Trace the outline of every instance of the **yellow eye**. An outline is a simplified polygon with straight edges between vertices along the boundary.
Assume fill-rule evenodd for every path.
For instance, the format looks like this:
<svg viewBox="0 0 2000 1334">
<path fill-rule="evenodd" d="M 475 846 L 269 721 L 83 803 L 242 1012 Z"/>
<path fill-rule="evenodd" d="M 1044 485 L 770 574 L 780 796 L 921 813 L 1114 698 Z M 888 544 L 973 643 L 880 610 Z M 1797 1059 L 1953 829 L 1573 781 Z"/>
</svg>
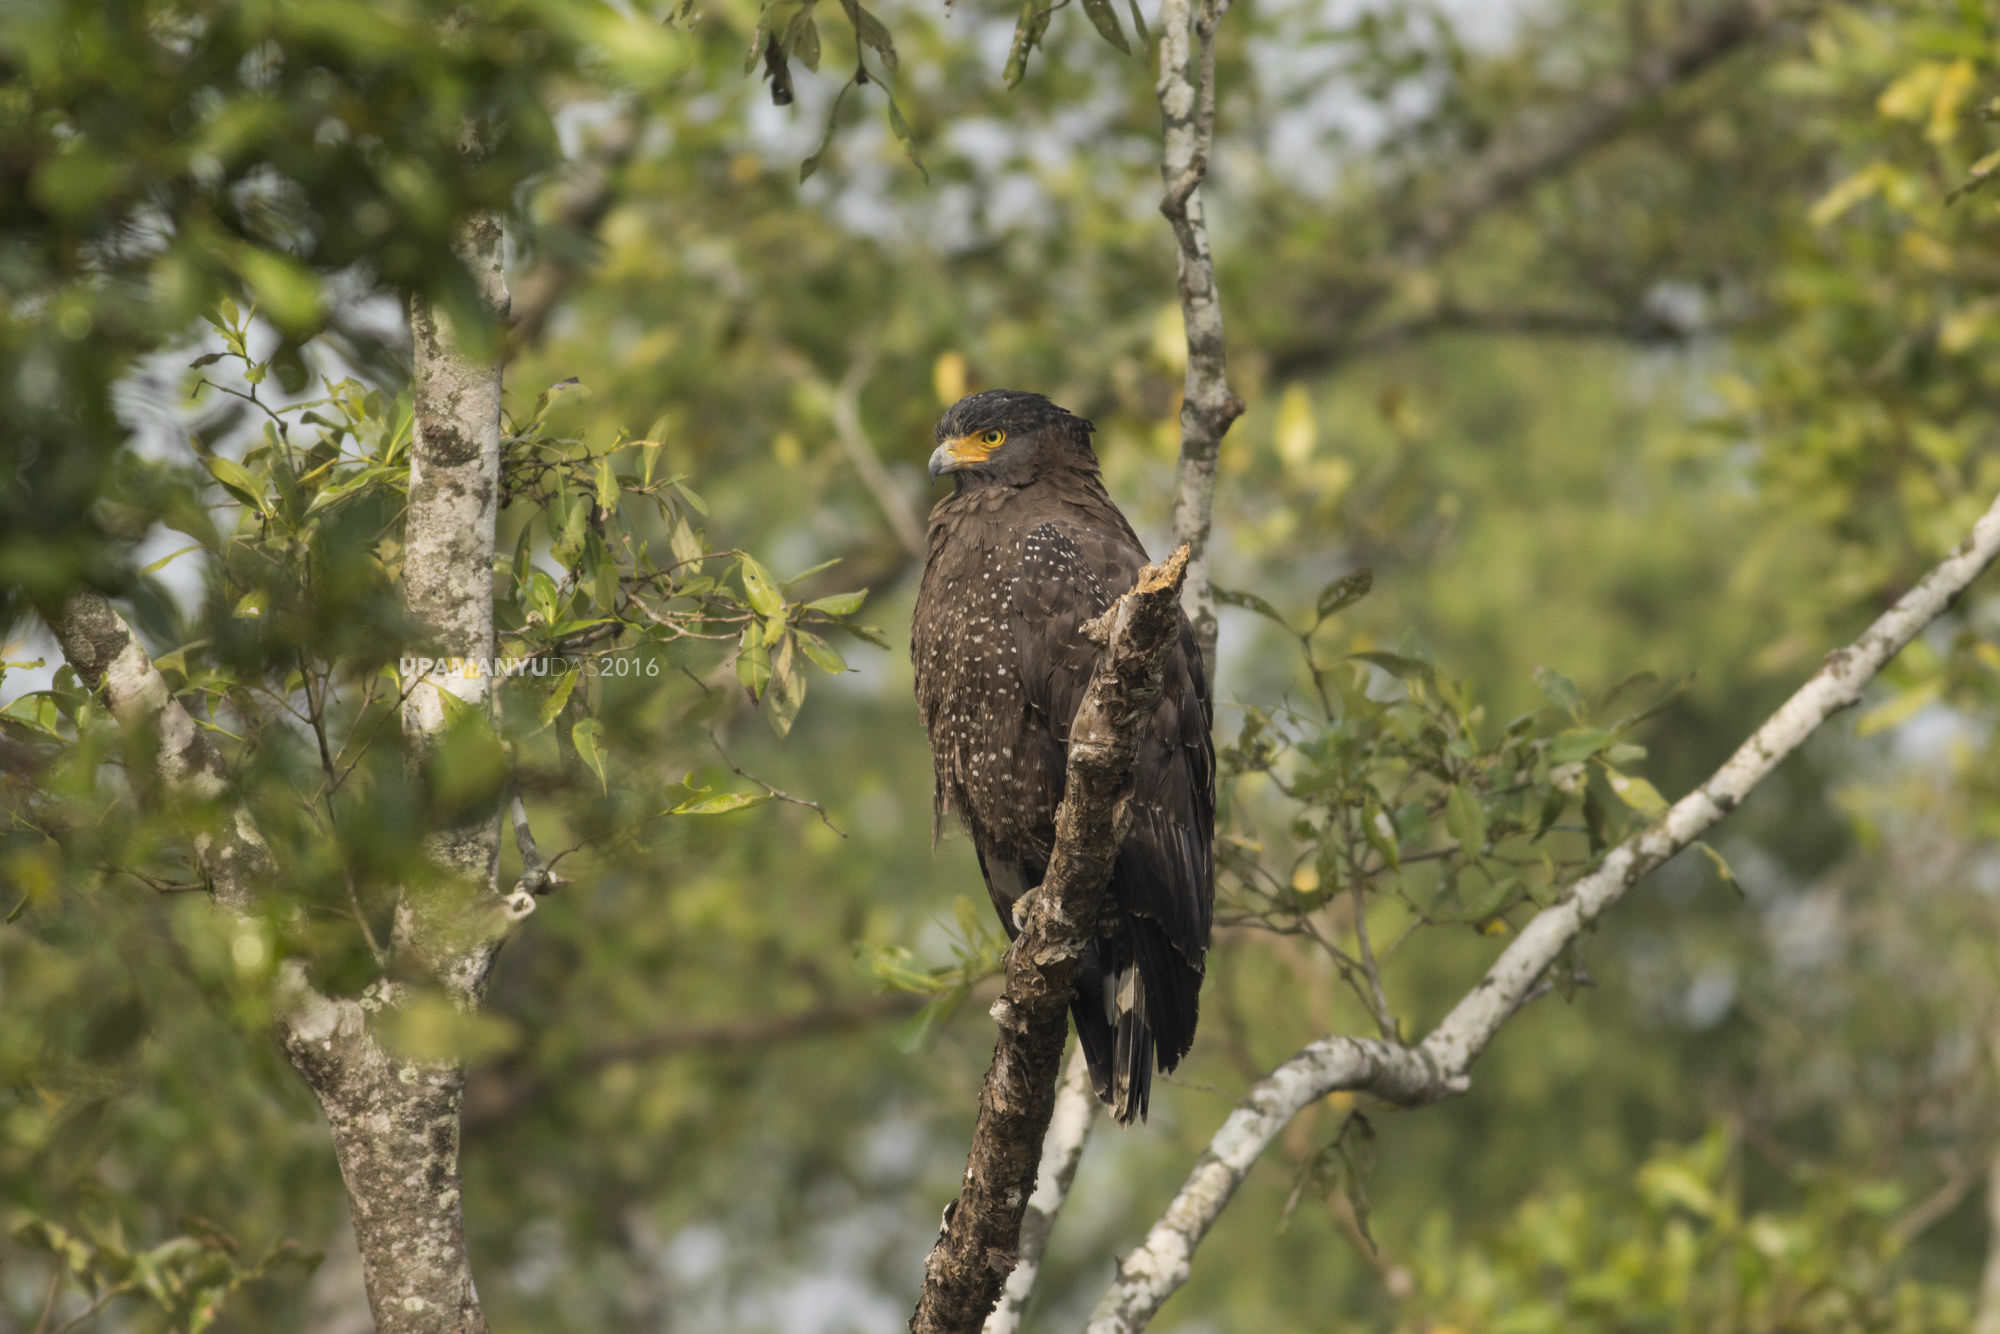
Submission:
<svg viewBox="0 0 2000 1334">
<path fill-rule="evenodd" d="M 1006 439 L 1006 431 L 999 429 L 989 429 L 980 436 L 981 443 L 990 448 L 999 446 Z"/>
</svg>

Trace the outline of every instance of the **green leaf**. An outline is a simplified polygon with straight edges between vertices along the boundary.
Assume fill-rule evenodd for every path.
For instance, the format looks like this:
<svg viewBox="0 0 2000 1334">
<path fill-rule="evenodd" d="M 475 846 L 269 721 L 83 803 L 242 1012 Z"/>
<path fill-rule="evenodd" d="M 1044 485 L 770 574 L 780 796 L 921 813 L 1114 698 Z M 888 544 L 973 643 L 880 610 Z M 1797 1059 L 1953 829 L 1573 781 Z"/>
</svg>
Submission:
<svg viewBox="0 0 2000 1334">
<path fill-rule="evenodd" d="M 1003 70 L 1003 83 L 1008 88 L 1014 88 L 1024 77 L 1029 56 L 1046 31 L 1053 13 L 1053 7 L 1042 0 L 1023 0 L 1007 61 Z"/>
<path fill-rule="evenodd" d="M 928 183 L 928 172 L 918 153 L 911 130 L 905 119 L 893 94 L 886 94 L 888 120 L 892 132 L 905 151 L 906 155 L 923 180 Z"/>
<path fill-rule="evenodd" d="M 761 617 L 779 616 L 784 610 L 784 600 L 775 583 L 762 565 L 753 556 L 739 552 L 739 571 L 748 602 Z"/>
<path fill-rule="evenodd" d="M 1130 54 L 1130 48 L 1118 20 L 1115 10 L 1109 0 L 1082 0 L 1084 11 L 1099 34 L 1104 40 L 1124 54 Z"/>
<path fill-rule="evenodd" d="M 767 794 L 743 792 L 729 792 L 693 797 L 670 809 L 667 814 L 707 815 L 722 814 L 751 807 L 769 800 Z"/>
<path fill-rule="evenodd" d="M 798 57 L 808 70 L 816 72 L 819 66 L 821 50 L 820 39 L 810 6 L 801 9 L 788 25 L 785 40 L 786 48 Z"/>
<path fill-rule="evenodd" d="M 736 669 L 739 680 L 747 690 L 753 703 L 762 698 L 770 682 L 772 669 L 770 651 L 759 636 L 753 636 L 753 631 L 746 631 L 744 644 L 736 660 Z"/>
<path fill-rule="evenodd" d="M 145 575 L 156 573 L 177 558 L 190 552 L 202 549 L 202 544 L 196 543 L 181 548 L 146 565 L 139 573 Z"/>
<path fill-rule="evenodd" d="M 1685 1165 L 1658 1159 L 1643 1166 L 1638 1178 L 1639 1189 L 1650 1204 L 1659 1210 L 1677 1206 L 1702 1218 L 1714 1217 L 1720 1206 L 1720 1202 L 1711 1187 Z"/>
<path fill-rule="evenodd" d="M 855 78 L 851 76 L 841 86 L 828 113 L 818 146 L 800 165 L 799 181 L 802 185 L 815 173 L 829 148 L 838 120 L 839 111 L 849 91 L 856 86 Z"/>
<path fill-rule="evenodd" d="M 1445 814 L 1447 829 L 1459 842 L 1462 851 L 1473 856 L 1479 856 L 1485 848 L 1487 837 L 1487 820 L 1482 804 L 1469 789 L 1461 785 L 1452 788 L 1447 797 Z"/>
<path fill-rule="evenodd" d="M 1630 808 L 1649 818 L 1655 818 L 1666 812 L 1670 805 L 1646 778 L 1624 774 L 1607 766 L 1607 780 L 1614 793 Z"/>
<path fill-rule="evenodd" d="M 815 574 L 839 565 L 843 558 L 836 556 L 816 563 L 782 581 L 782 587 L 789 588 Z"/>
<path fill-rule="evenodd" d="M 615 561 L 604 551 L 596 535 L 592 534 L 590 543 L 593 568 L 593 594 L 600 610 L 609 616 L 616 614 L 621 586 L 621 573 Z"/>
<path fill-rule="evenodd" d="M 598 504 L 609 516 L 616 513 L 621 493 L 612 465 L 609 454 L 599 457 L 597 462 L 594 481 Z"/>
<path fill-rule="evenodd" d="M 1537 821 L 1534 837 L 1538 839 L 1548 831 L 1561 816 L 1568 804 L 1568 797 L 1560 788 L 1550 787 L 1545 793 Z"/>
<path fill-rule="evenodd" d="M 1217 602 L 1251 611 L 1290 631 L 1293 629 L 1279 611 L 1269 602 L 1257 594 L 1244 590 L 1235 590 L 1217 587 L 1212 591 Z"/>
<path fill-rule="evenodd" d="M 1595 785 L 1590 785 L 1584 790 L 1583 813 L 1590 852 L 1594 856 L 1603 852 L 1611 843 L 1610 821 Z"/>
<path fill-rule="evenodd" d="M 1129 13 L 1135 31 L 1141 44 L 1146 45 L 1150 44 L 1150 35 L 1137 0 L 1128 0 Z"/>
<path fill-rule="evenodd" d="M 1575 719 L 1582 717 L 1580 693 L 1573 681 L 1561 672 L 1545 667 L 1536 667 L 1534 674 L 1535 680 L 1549 701 Z"/>
<path fill-rule="evenodd" d="M 1368 663 L 1405 682 L 1412 680 L 1429 681 L 1435 673 L 1432 665 L 1419 659 L 1384 651 L 1364 651 L 1347 655 L 1349 659 Z"/>
<path fill-rule="evenodd" d="M 558 589 L 553 579 L 543 570 L 531 569 L 528 574 L 526 596 L 530 608 L 541 620 L 544 625 L 554 625 L 558 614 Z"/>
<path fill-rule="evenodd" d="M 515 584 L 516 596 L 525 599 L 526 590 L 525 586 L 532 559 L 532 538 L 533 524 L 523 522 L 517 540 L 510 567 Z"/>
<path fill-rule="evenodd" d="M 709 516 L 709 508 L 704 499 L 691 487 L 685 481 L 677 479 L 675 485 L 685 501 L 700 515 L 705 518 Z"/>
<path fill-rule="evenodd" d="M 1714 868 L 1720 879 L 1740 895 L 1744 892 L 1732 869 L 1722 855 L 1706 841 L 1697 840 L 1694 845 L 1704 854 Z"/>
<path fill-rule="evenodd" d="M 1978 158 L 1967 170 L 1967 178 L 1947 194 L 1947 202 L 1954 202 L 1959 196 L 1978 189 L 1986 183 L 2000 167 L 2000 148 Z"/>
<path fill-rule="evenodd" d="M 669 539 L 669 544 L 676 561 L 684 565 L 693 565 L 704 553 L 703 545 L 684 514 L 676 513 Z"/>
<path fill-rule="evenodd" d="M 580 758 L 600 780 L 601 789 L 608 793 L 608 784 L 602 747 L 602 723 L 596 718 L 587 718 L 578 722 L 572 730 L 571 738 Z"/>
<path fill-rule="evenodd" d="M 269 513 L 262 492 L 262 487 L 248 470 L 234 460 L 220 455 L 210 455 L 204 461 L 209 471 L 221 485 L 241 502 L 265 514 Z"/>
<path fill-rule="evenodd" d="M 561 713 L 568 701 L 580 676 L 580 668 L 570 668 L 557 681 L 538 709 L 538 725 L 542 728 L 548 727 Z"/>
<path fill-rule="evenodd" d="M 1615 742 L 1615 734 L 1603 729 L 1569 729 L 1554 737 L 1548 744 L 1547 759 L 1551 764 L 1558 765 L 1586 759 L 1604 750 Z"/>
<path fill-rule="evenodd" d="M 787 636 L 779 646 L 772 659 L 770 689 L 765 700 L 765 714 L 774 732 L 781 738 L 788 734 L 802 706 L 806 690 L 806 681 L 796 662 L 793 637 Z"/>
<path fill-rule="evenodd" d="M 1372 569 L 1363 568 L 1328 583 L 1320 592 L 1316 605 L 1317 619 L 1322 622 L 1363 598 L 1372 588 Z"/>
<path fill-rule="evenodd" d="M 768 21 L 772 4 L 767 0 L 760 10 L 744 60 L 742 72 L 747 75 L 755 68 L 764 51 L 768 29 Z"/>
<path fill-rule="evenodd" d="M 829 595 L 812 601 L 807 604 L 808 609 L 818 611 L 831 616 L 842 617 L 856 613 L 864 603 L 868 595 L 867 589 Z"/>
<path fill-rule="evenodd" d="M 799 630 L 794 632 L 800 649 L 808 659 L 823 670 L 835 675 L 843 674 L 849 669 L 843 658 L 827 641 L 807 631 Z"/>
<path fill-rule="evenodd" d="M 898 65 L 898 59 L 890 33 L 878 18 L 856 0 L 841 0 L 860 43 L 877 50 L 887 69 L 894 71 Z"/>
</svg>

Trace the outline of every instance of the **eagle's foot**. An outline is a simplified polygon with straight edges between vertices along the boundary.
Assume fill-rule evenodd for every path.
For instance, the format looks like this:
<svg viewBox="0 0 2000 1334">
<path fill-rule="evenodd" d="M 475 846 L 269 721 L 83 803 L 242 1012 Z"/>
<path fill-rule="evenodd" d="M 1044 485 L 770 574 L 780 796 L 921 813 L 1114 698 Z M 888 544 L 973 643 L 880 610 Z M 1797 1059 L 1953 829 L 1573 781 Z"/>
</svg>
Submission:
<svg viewBox="0 0 2000 1334">
<path fill-rule="evenodd" d="M 1025 930 L 1033 904 L 1042 892 L 1039 884 L 1022 891 L 1009 908 L 1013 924 L 1017 931 Z"/>
</svg>

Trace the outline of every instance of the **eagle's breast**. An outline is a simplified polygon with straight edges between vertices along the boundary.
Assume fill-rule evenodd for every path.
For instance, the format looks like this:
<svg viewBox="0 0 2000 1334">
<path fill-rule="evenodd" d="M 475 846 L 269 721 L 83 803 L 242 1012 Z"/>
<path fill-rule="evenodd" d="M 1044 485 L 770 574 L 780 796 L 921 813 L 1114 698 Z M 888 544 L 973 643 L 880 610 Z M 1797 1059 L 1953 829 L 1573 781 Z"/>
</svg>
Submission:
<svg viewBox="0 0 2000 1334">
<path fill-rule="evenodd" d="M 956 809 L 981 841 L 1002 846 L 1046 849 L 1052 834 L 1048 821 L 1022 786 L 1019 764 L 1031 719 L 1021 671 L 1020 647 L 1012 627 L 1015 591 L 1022 574 L 1023 536 L 1008 527 L 1003 510 L 958 505 L 947 537 L 933 542 L 933 556 L 921 589 L 911 648 L 920 709 L 932 736 L 938 804 Z"/>
</svg>

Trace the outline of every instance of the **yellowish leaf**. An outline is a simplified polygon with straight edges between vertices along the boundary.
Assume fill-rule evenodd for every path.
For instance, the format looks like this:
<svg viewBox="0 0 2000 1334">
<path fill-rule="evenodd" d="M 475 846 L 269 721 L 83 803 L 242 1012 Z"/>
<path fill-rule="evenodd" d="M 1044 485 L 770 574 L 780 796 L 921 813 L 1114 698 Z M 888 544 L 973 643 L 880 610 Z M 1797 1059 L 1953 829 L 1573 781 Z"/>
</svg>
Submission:
<svg viewBox="0 0 2000 1334">
<path fill-rule="evenodd" d="M 1656 817 L 1668 810 L 1668 803 L 1652 784 L 1643 777 L 1626 775 L 1611 769 L 1607 774 L 1608 781 L 1614 792 L 1627 806 L 1647 817 Z"/>
<path fill-rule="evenodd" d="M 1168 368 L 1177 373 L 1185 369 L 1187 352 L 1185 332 L 1179 304 L 1163 304 L 1158 310 L 1152 327 L 1150 343 L 1155 356 Z"/>
<path fill-rule="evenodd" d="M 1867 736 L 1895 727 L 1908 720 L 1937 699 L 1943 682 L 1935 678 L 1900 694 L 1870 710 L 1856 722 L 1856 736 Z"/>
<path fill-rule="evenodd" d="M 1926 61 L 1914 66 L 1887 86 L 1878 97 L 1876 106 L 1879 114 L 1892 120 L 1913 120 L 1924 115 L 1933 104 L 1946 69 L 1940 62 Z"/>
<path fill-rule="evenodd" d="M 933 387 L 941 406 L 949 406 L 965 395 L 967 385 L 967 363 L 963 355 L 953 350 L 940 355 L 933 366 Z"/>
<path fill-rule="evenodd" d="M 1925 131 L 1925 138 L 1936 145 L 1948 142 L 1958 133 L 1962 110 L 1976 83 L 1976 75 L 1971 61 L 1961 58 L 1946 68 L 1940 76 L 1930 102 L 1928 122 Z"/>
<path fill-rule="evenodd" d="M 1294 383 L 1283 392 L 1278 409 L 1275 432 L 1275 443 L 1278 454 L 1287 465 L 1295 468 L 1303 465 L 1312 454 L 1316 440 L 1316 429 L 1310 397 L 1303 385 Z"/>
<path fill-rule="evenodd" d="M 1900 246 L 1906 256 L 1918 265 L 1937 273 L 1948 273 L 1955 269 L 1957 260 L 1955 252 L 1929 233 L 1912 229 L 1901 237 Z"/>
<path fill-rule="evenodd" d="M 1809 220 L 1815 227 L 1828 225 L 1855 207 L 1883 190 L 1891 173 L 1885 164 L 1877 162 L 1861 169 L 1829 189 L 1810 210 Z"/>
</svg>

